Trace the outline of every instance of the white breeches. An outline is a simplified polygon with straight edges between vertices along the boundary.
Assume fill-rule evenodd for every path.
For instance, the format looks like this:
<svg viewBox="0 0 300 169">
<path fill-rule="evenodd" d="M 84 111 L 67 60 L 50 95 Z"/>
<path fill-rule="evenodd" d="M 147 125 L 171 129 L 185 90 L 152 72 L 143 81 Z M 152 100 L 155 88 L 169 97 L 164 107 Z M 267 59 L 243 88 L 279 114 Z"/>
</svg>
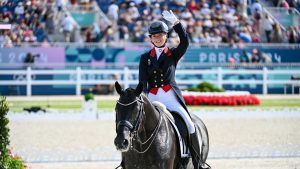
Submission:
<svg viewBox="0 0 300 169">
<path fill-rule="evenodd" d="M 148 97 L 151 102 L 156 101 L 158 101 L 165 105 L 168 110 L 177 112 L 182 117 L 186 124 L 188 129 L 189 134 L 191 134 L 195 132 L 195 127 L 193 122 L 190 117 L 188 113 L 179 102 L 175 93 L 173 90 L 174 89 L 171 89 L 167 92 L 166 92 L 161 88 L 159 88 L 157 94 L 155 95 L 151 93 L 148 94 Z"/>
</svg>

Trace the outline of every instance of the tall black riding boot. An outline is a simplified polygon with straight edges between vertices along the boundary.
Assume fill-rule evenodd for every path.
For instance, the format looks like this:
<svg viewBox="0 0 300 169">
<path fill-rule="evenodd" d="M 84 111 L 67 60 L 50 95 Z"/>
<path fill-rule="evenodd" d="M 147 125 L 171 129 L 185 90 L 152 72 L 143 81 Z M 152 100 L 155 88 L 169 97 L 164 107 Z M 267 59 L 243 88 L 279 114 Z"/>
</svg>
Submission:
<svg viewBox="0 0 300 169">
<path fill-rule="evenodd" d="M 201 161 L 203 160 L 201 156 L 201 151 L 198 138 L 197 136 L 197 132 L 196 132 L 192 134 L 190 134 L 190 140 L 189 149 L 191 153 L 193 164 L 195 169 L 209 169 L 211 168 L 205 161 Z"/>
<path fill-rule="evenodd" d="M 201 153 L 198 139 L 197 134 L 195 131 L 193 134 L 190 134 L 189 147 L 190 152 L 192 157 L 193 164 L 195 169 L 201 169 L 201 158 L 200 153 Z"/>
</svg>

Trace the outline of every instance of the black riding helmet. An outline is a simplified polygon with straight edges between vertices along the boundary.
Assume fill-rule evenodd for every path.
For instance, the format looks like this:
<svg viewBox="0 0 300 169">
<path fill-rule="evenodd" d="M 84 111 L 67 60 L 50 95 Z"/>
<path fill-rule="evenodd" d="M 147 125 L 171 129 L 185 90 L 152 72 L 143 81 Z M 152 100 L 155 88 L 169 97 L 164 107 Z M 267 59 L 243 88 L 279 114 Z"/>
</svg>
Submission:
<svg viewBox="0 0 300 169">
<path fill-rule="evenodd" d="M 154 35 L 152 34 L 163 33 L 167 33 L 168 35 L 169 30 L 167 25 L 162 21 L 155 21 L 151 23 L 148 30 L 149 36 Z"/>
</svg>

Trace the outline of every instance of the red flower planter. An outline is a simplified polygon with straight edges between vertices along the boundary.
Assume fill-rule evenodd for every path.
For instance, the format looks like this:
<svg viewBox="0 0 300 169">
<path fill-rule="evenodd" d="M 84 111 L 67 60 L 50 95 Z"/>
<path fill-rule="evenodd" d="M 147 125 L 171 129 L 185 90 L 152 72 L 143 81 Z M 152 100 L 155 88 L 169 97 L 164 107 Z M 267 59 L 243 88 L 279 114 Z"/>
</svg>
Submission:
<svg viewBox="0 0 300 169">
<path fill-rule="evenodd" d="M 248 105 L 258 105 L 260 104 L 260 100 L 254 95 L 250 94 L 240 95 L 223 95 L 223 96 L 219 94 L 217 95 L 201 95 L 201 93 L 196 94 L 194 93 L 185 93 L 184 92 L 183 97 L 187 105 L 215 105 L 230 106 L 234 106 L 241 105 L 239 106 Z"/>
</svg>

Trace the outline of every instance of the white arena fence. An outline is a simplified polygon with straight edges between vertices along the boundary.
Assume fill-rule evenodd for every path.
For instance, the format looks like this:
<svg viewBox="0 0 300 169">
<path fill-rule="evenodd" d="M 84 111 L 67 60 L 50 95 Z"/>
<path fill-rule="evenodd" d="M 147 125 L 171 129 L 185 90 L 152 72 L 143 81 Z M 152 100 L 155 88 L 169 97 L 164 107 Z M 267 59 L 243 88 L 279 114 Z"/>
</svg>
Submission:
<svg viewBox="0 0 300 169">
<path fill-rule="evenodd" d="M 36 85 L 72 85 L 76 86 L 76 95 L 81 95 L 81 90 L 83 85 L 109 85 L 114 84 L 117 79 L 126 89 L 127 87 L 138 84 L 138 69 L 125 67 L 121 69 L 82 69 L 80 66 L 73 70 L 37 70 L 27 67 L 27 69 L 19 70 L 1 70 L 0 75 L 23 75 L 24 78 L 13 80 L 0 80 L 0 86 L 25 85 L 26 87 L 26 96 L 32 96 L 32 88 Z M 207 81 L 216 85 L 219 87 L 230 84 L 234 85 L 247 84 L 255 84 L 262 85 L 262 94 L 268 94 L 268 85 L 283 85 L 286 91 L 286 86 L 291 86 L 293 89 L 300 86 L 300 80 L 271 79 L 270 76 L 279 75 L 287 75 L 290 77 L 293 75 L 300 75 L 300 70 L 293 70 L 289 69 L 285 70 L 274 70 L 264 67 L 261 69 L 238 69 L 240 70 L 232 69 L 228 69 L 220 67 L 216 67 L 215 69 L 180 69 L 176 71 L 176 76 L 178 85 L 183 86 L 193 85 L 198 84 L 204 81 Z M 229 75 L 253 75 L 253 74 L 262 76 L 262 79 L 248 79 L 240 80 L 225 79 L 224 76 Z M 47 80 L 36 80 L 34 77 L 38 75 L 64 75 L 70 77 L 59 80 L 55 80 L 51 79 Z M 188 75 L 192 76 L 203 75 L 210 75 L 214 77 L 213 80 L 208 80 L 196 78 L 190 79 L 180 79 L 179 76 L 186 76 Z M 106 78 L 93 80 L 82 78 L 88 76 L 99 76 L 110 77 L 117 74 L 118 79 Z"/>
</svg>

